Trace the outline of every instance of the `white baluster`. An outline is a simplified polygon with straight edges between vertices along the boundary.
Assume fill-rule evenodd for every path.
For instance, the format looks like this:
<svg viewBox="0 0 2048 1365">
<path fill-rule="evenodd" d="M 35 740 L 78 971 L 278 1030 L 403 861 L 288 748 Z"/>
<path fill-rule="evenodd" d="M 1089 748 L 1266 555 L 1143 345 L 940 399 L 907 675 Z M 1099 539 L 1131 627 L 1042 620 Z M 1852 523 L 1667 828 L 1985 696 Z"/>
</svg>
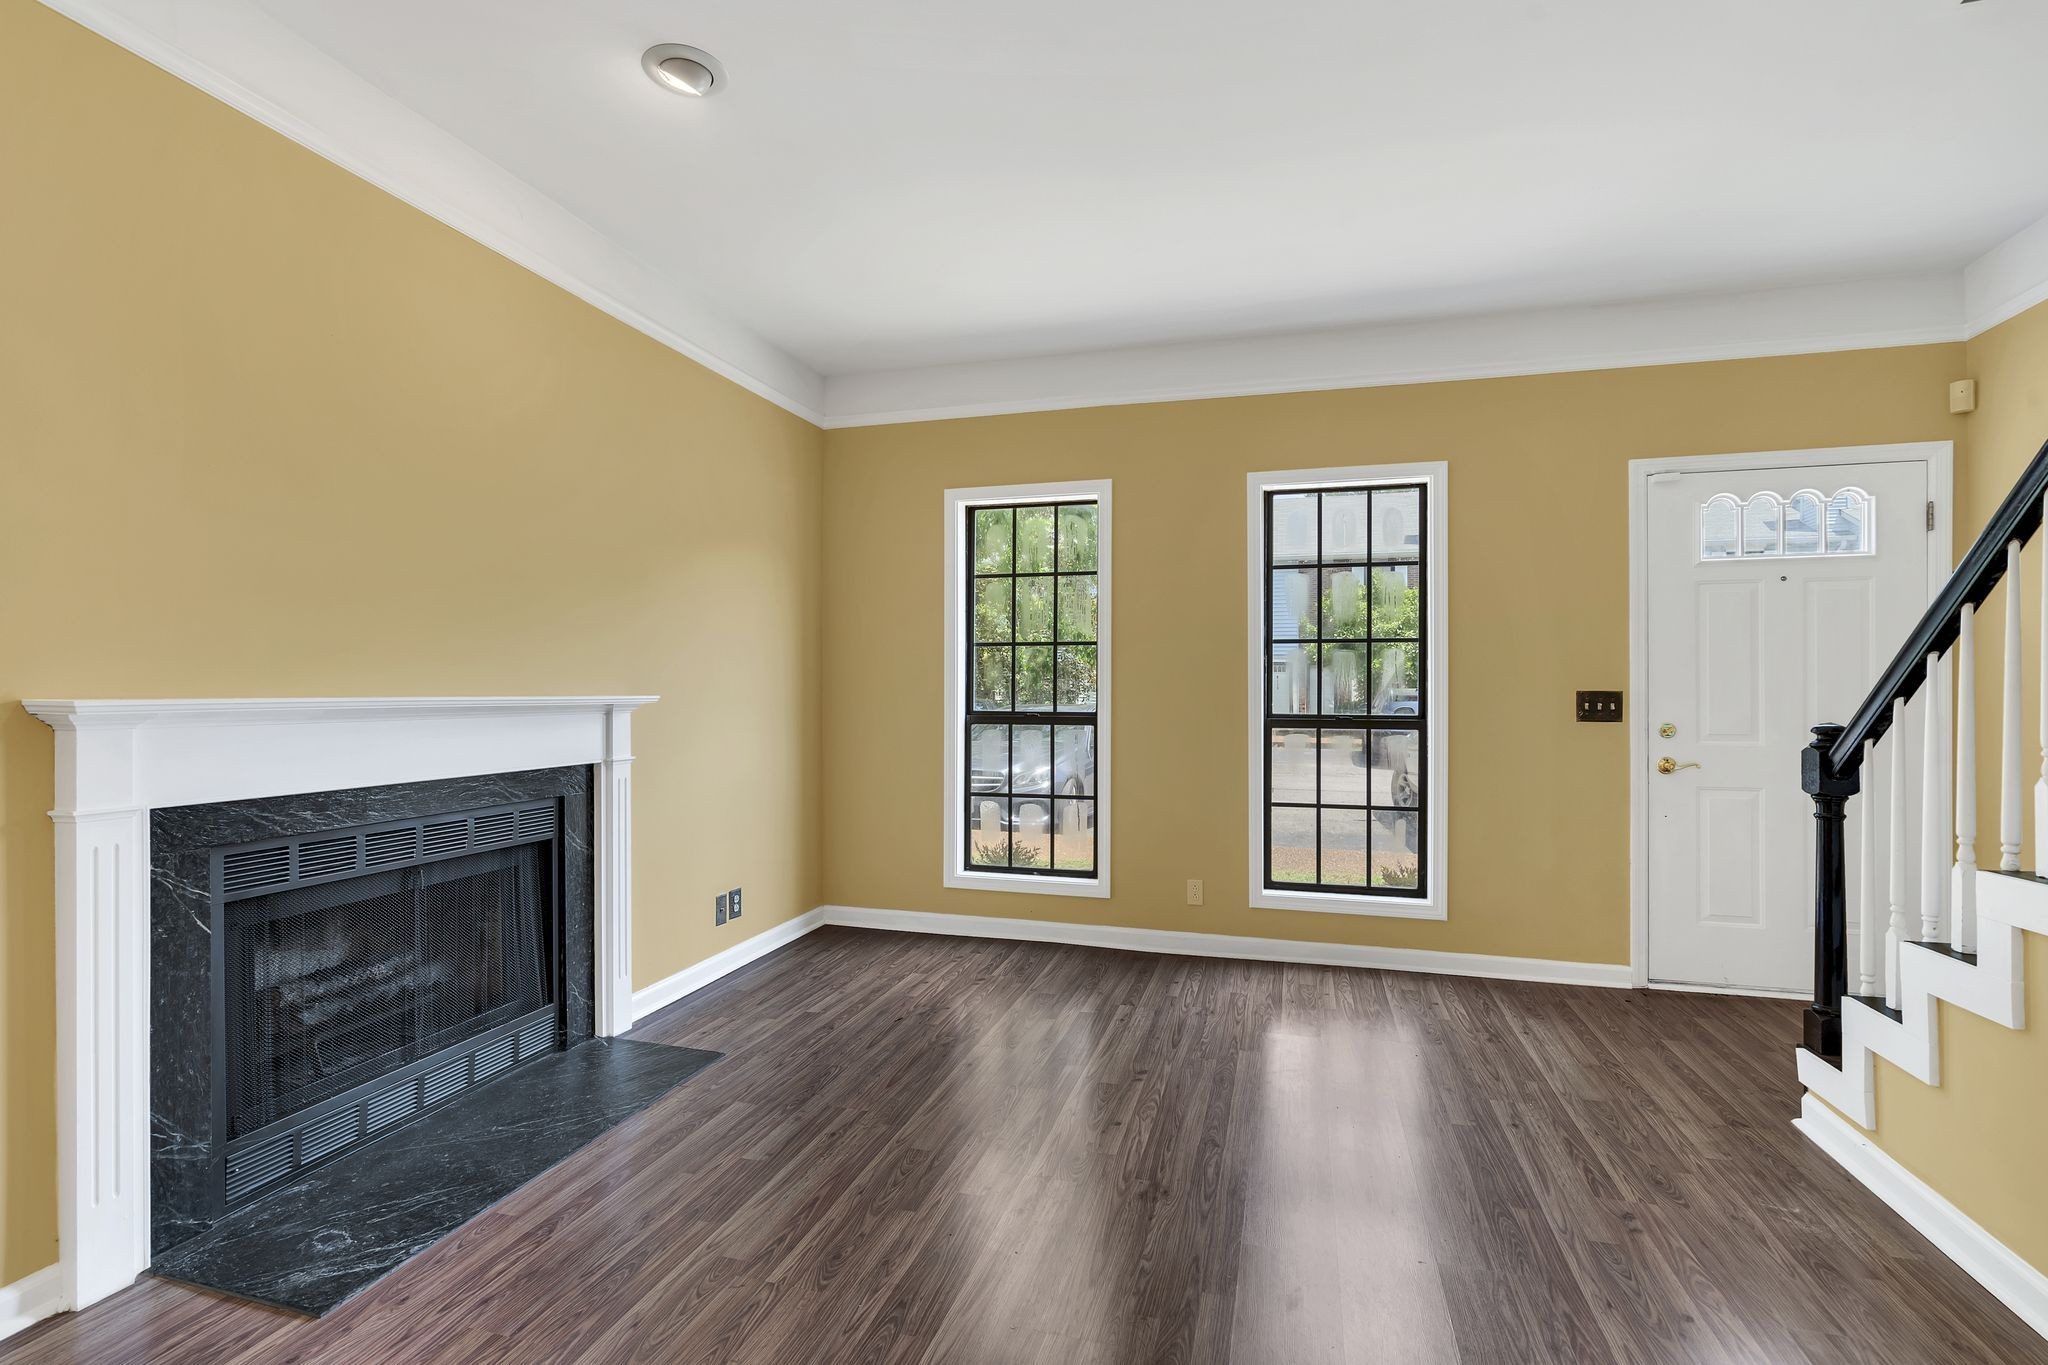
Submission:
<svg viewBox="0 0 2048 1365">
<path fill-rule="evenodd" d="M 1881 901 L 1877 886 L 1874 806 L 1875 742 L 1865 740 L 1861 770 L 1864 790 L 1860 798 L 1858 831 L 1860 842 L 1858 869 L 1859 918 L 1859 995 L 1876 995 L 1882 964 L 1881 946 L 1883 935 Z"/>
<path fill-rule="evenodd" d="M 1961 952 L 1969 949 L 1974 921 L 1978 861 L 1976 851 L 1977 817 L 1976 772 L 1976 688 L 1974 607 L 1966 603 L 1960 610 L 1955 687 L 1956 724 L 1953 786 L 1954 796 L 1955 854 L 1950 901 L 1950 933 L 1953 946 Z"/>
<path fill-rule="evenodd" d="M 1923 693 L 1923 769 L 1921 816 L 1920 936 L 1923 942 L 1939 940 L 1940 922 L 1950 851 L 1944 827 L 1941 770 L 1942 761 L 1939 656 L 1931 651 L 1926 657 Z"/>
<path fill-rule="evenodd" d="M 2020 543 L 2016 540 L 2007 546 L 2005 586 L 2005 639 L 2003 661 L 2002 700 L 2000 831 L 2000 870 L 2011 871 L 2019 870 L 2022 838 L 2021 713 L 2022 670 L 2021 665 Z"/>
<path fill-rule="evenodd" d="M 1938 665 L 1939 727 L 1940 761 L 1936 770 L 1939 776 L 1942 862 L 1945 874 L 1940 878 L 1941 903 L 1936 912 L 1936 922 L 1944 935 L 1950 922 L 1949 912 L 1953 902 L 1953 867 L 1955 851 L 1955 765 L 1954 726 L 1956 713 L 1953 651 L 1940 659 Z"/>
<path fill-rule="evenodd" d="M 1889 921 L 1885 941 L 1885 997 L 1888 1008 L 1899 1009 L 1898 961 L 1901 943 L 1908 934 L 1906 899 L 1905 728 L 1905 701 L 1894 699 L 1890 728 L 1888 878 Z"/>
<path fill-rule="evenodd" d="M 2042 650 L 2042 667 L 2036 684 L 2039 689 L 2041 764 L 2034 794 L 2035 832 L 2035 869 L 2037 876 L 2048 869 L 2048 546 L 2044 546 L 2042 553 L 2041 629 L 2038 648 Z M 2044 495 L 2044 516 L 2048 516 L 2048 495 Z"/>
</svg>

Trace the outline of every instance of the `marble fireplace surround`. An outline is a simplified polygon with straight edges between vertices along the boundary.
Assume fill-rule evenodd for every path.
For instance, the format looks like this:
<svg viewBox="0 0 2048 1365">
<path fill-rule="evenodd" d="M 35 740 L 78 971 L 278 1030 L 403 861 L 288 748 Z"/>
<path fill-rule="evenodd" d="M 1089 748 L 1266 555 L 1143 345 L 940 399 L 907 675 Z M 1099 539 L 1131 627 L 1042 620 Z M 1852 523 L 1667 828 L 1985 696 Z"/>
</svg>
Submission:
<svg viewBox="0 0 2048 1365">
<path fill-rule="evenodd" d="M 55 730 L 55 804 L 58 1094 L 59 1308 L 82 1308 L 124 1287 L 149 1265 L 152 1229 L 150 1100 L 151 810 L 584 765 L 593 769 L 593 1030 L 604 1037 L 630 1028 L 631 717 L 651 696 L 580 697 L 99 700 L 28 700 L 22 705 Z"/>
</svg>

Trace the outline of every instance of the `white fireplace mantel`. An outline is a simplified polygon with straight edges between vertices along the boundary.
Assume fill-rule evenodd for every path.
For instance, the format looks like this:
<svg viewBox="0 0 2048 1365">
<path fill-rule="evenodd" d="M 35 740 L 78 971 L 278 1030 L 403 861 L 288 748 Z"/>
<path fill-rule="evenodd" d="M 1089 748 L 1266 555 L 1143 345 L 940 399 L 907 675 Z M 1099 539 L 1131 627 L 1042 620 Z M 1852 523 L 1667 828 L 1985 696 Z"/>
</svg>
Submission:
<svg viewBox="0 0 2048 1365">
<path fill-rule="evenodd" d="M 631 715 L 653 696 L 110 700 L 29 700 L 22 705 L 56 731 L 55 795 L 60 1284 L 61 1307 L 81 1308 L 127 1285 L 150 1260 L 149 813 L 150 809 L 573 765 L 593 766 L 595 1026 L 601 1036 L 630 1028 Z"/>
</svg>

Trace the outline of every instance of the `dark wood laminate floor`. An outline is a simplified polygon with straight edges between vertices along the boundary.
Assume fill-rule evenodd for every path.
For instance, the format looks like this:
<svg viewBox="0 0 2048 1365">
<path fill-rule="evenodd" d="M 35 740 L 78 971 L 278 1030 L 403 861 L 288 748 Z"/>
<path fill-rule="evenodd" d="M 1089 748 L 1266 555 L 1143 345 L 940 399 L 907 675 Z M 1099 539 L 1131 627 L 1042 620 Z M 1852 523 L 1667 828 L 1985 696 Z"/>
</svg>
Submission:
<svg viewBox="0 0 2048 1365">
<path fill-rule="evenodd" d="M 1795 1007 L 1766 1002 L 1219 961 L 830 929 L 815 934 L 645 1024 L 636 1036 L 719 1050 L 728 1058 L 317 1323 L 149 1279 L 85 1313 L 49 1321 L 0 1348 L 8 1362 L 963 1362 L 1247 1362 L 1991 1362 L 2048 1360 L 2040 1339 L 1793 1131 Z"/>
</svg>

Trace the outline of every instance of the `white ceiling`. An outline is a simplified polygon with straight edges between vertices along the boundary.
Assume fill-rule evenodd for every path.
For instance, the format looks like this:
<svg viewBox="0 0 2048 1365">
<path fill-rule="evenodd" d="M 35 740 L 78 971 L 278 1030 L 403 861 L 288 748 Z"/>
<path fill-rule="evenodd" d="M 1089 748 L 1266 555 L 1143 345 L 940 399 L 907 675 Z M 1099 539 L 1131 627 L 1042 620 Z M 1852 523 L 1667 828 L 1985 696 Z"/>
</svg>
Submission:
<svg viewBox="0 0 2048 1365">
<path fill-rule="evenodd" d="M 816 378 L 1272 334 L 1955 272 L 2048 211 L 2048 6 L 2037 0 L 1726 0 L 1684 5 L 1625 0 L 1356 0 L 1258 7 L 1205 0 L 1034 0 L 1033 4 L 709 0 L 690 6 L 627 0 L 49 0 L 66 11 L 111 13 L 281 112 L 273 124 L 323 123 L 312 81 L 286 68 L 327 59 L 396 105 L 385 139 L 413 114 L 563 210 L 628 264 L 643 290 L 749 331 Z M 691 42 L 724 60 L 731 88 L 709 101 L 667 95 L 640 72 L 638 53 L 655 41 Z M 324 151 L 349 165 L 352 135 L 326 118 Z M 534 216 L 504 209 L 505 233 Z"/>
</svg>

